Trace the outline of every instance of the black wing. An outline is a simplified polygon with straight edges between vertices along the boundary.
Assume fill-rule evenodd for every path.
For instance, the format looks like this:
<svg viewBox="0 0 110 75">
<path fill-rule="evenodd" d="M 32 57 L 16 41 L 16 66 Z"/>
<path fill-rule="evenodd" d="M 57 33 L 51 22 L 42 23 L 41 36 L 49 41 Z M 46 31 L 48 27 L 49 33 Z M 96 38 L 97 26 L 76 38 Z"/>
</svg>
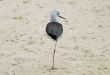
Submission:
<svg viewBox="0 0 110 75">
<path fill-rule="evenodd" d="M 48 34 L 50 36 L 54 39 L 56 40 L 63 32 L 63 29 L 62 24 L 61 24 L 57 22 L 51 22 L 47 24 L 46 31 Z"/>
</svg>

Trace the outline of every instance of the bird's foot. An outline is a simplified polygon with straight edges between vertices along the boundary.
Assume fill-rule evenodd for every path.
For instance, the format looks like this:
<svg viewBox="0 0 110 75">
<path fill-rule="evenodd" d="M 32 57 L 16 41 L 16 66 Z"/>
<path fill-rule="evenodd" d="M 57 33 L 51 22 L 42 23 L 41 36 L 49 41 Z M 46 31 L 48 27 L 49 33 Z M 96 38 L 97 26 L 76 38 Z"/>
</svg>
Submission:
<svg viewBox="0 0 110 75">
<path fill-rule="evenodd" d="M 53 68 L 49 69 L 50 71 L 53 70 L 57 70 L 58 68 L 51 67 Z"/>
<path fill-rule="evenodd" d="M 53 67 L 50 69 L 54 70 L 56 68 Z"/>
</svg>

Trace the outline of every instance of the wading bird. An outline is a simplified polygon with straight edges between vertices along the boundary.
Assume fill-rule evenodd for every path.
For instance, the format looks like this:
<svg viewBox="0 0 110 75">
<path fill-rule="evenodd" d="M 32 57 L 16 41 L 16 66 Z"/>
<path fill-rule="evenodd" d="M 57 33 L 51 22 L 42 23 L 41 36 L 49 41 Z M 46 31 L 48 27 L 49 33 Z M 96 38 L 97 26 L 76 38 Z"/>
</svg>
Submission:
<svg viewBox="0 0 110 75">
<path fill-rule="evenodd" d="M 59 17 L 64 19 L 66 18 L 61 17 L 59 13 L 59 11 L 56 10 L 52 11 L 52 12 L 50 16 L 50 22 L 47 24 L 46 29 L 47 34 L 54 40 L 56 41 L 55 43 L 55 47 L 53 53 L 53 61 L 52 70 L 55 69 L 54 64 L 54 60 L 56 49 L 57 41 L 57 39 L 58 41 L 59 35 L 60 37 L 63 32 L 63 28 L 62 24 L 58 22 L 58 19 Z"/>
</svg>

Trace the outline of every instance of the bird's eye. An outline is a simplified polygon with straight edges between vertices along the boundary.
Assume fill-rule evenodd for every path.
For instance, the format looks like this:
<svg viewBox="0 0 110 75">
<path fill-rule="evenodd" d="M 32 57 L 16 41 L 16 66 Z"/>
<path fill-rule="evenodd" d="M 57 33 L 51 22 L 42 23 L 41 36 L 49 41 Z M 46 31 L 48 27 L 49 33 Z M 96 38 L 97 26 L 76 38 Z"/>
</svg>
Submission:
<svg viewBox="0 0 110 75">
<path fill-rule="evenodd" d="M 56 14 L 59 15 L 59 14 L 60 13 Z"/>
</svg>

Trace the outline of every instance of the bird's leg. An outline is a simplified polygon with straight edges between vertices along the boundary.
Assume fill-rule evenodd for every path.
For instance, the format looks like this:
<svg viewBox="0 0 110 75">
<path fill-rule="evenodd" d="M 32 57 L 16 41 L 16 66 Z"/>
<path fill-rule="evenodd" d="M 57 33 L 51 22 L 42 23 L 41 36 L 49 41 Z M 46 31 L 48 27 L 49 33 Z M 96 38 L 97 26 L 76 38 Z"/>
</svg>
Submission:
<svg viewBox="0 0 110 75">
<path fill-rule="evenodd" d="M 54 66 L 54 61 L 56 49 L 57 41 L 56 39 L 55 46 L 53 54 L 53 61 L 52 70 L 55 69 Z"/>
<path fill-rule="evenodd" d="M 54 48 L 53 58 L 53 62 L 52 69 L 54 69 L 54 60 L 55 54 L 55 50 Z"/>
</svg>

